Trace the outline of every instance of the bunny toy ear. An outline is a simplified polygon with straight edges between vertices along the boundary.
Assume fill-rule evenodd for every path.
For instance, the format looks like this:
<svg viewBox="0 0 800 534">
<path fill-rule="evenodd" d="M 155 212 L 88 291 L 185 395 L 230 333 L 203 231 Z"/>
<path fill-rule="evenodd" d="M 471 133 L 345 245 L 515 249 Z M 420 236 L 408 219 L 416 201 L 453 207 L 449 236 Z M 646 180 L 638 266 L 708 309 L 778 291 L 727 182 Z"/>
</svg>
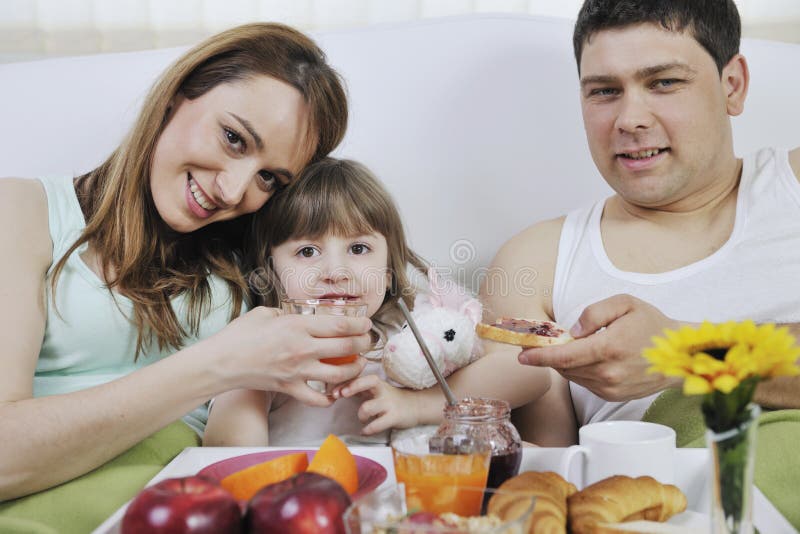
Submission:
<svg viewBox="0 0 800 534">
<path fill-rule="evenodd" d="M 429 291 L 425 292 L 426 298 L 426 303 L 434 307 L 442 307 L 445 305 L 442 299 L 443 294 L 438 275 L 434 267 L 429 267 L 427 275 L 428 279 Z"/>
<path fill-rule="evenodd" d="M 471 321 L 476 325 L 481 321 L 482 315 L 482 307 L 481 302 L 474 298 L 470 298 L 462 304 L 460 311 Z"/>
<path fill-rule="evenodd" d="M 479 301 L 470 295 L 468 291 L 460 286 L 454 281 L 450 279 L 440 278 L 434 268 L 430 268 L 428 274 L 431 290 L 431 302 L 434 307 L 442 307 L 454 310 L 464 314 L 476 324 L 480 321 L 482 313 Z"/>
</svg>

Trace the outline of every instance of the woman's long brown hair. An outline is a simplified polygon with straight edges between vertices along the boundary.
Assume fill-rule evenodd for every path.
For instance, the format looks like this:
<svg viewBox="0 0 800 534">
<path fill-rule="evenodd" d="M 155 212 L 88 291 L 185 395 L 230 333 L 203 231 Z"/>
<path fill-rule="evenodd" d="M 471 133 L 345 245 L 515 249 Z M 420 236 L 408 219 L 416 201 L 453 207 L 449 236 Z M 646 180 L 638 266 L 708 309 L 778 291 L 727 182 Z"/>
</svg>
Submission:
<svg viewBox="0 0 800 534">
<path fill-rule="evenodd" d="M 187 334 L 197 335 L 202 318 L 210 311 L 211 293 L 208 276 L 213 274 L 225 281 L 231 292 L 231 320 L 238 315 L 247 292 L 247 285 L 241 260 L 243 245 L 250 239 L 251 215 L 212 224 L 188 234 L 175 233 L 161 219 L 152 200 L 149 176 L 155 146 L 168 120 L 171 105 L 177 94 L 192 100 L 221 84 L 266 75 L 292 85 L 303 95 L 309 111 L 308 138 L 306 142 L 313 161 L 325 156 L 341 141 L 347 125 L 347 99 L 340 76 L 327 64 L 324 54 L 309 37 L 284 25 L 267 23 L 255 23 L 237 27 L 214 36 L 189 51 L 165 72 L 150 91 L 136 122 L 126 138 L 104 163 L 75 181 L 79 200 L 86 219 L 86 226 L 79 238 L 57 262 L 50 283 L 54 296 L 57 282 L 69 256 L 85 243 L 97 253 L 108 289 L 129 298 L 133 305 L 132 322 L 138 330 L 136 356 L 156 340 L 159 349 L 180 348 Z M 186 293 L 188 333 L 173 310 L 170 299 Z"/>
</svg>

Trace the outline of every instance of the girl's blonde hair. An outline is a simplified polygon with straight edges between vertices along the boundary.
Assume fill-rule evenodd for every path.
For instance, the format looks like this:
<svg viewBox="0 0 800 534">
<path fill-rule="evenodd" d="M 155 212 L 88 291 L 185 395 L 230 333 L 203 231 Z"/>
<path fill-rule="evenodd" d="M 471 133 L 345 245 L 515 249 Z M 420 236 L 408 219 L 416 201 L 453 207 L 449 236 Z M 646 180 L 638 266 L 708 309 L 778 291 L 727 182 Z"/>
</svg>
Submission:
<svg viewBox="0 0 800 534">
<path fill-rule="evenodd" d="M 247 291 L 247 284 L 238 261 L 244 244 L 249 239 L 250 215 L 212 224 L 186 235 L 177 234 L 162 221 L 152 199 L 149 176 L 155 146 L 168 121 L 175 97 L 179 95 L 191 100 L 201 96 L 218 85 L 265 75 L 290 84 L 303 95 L 309 110 L 307 149 L 312 161 L 322 158 L 341 141 L 347 125 L 347 99 L 341 79 L 327 63 L 324 54 L 311 39 L 296 30 L 280 24 L 256 23 L 237 27 L 214 36 L 189 51 L 164 72 L 151 90 L 133 127 L 125 139 L 103 164 L 76 180 L 79 200 L 87 222 L 80 237 L 57 263 L 51 282 L 53 291 L 68 257 L 85 242 L 97 252 L 108 288 L 128 297 L 133 303 L 132 321 L 138 332 L 136 355 L 155 338 L 160 349 L 170 346 L 178 349 L 188 334 L 179 321 L 169 299 L 187 292 L 188 325 L 193 335 L 197 334 L 202 317 L 207 313 L 211 297 L 208 276 L 214 273 L 226 282 L 232 294 L 231 319 L 238 315 Z"/>
<path fill-rule="evenodd" d="M 424 274 L 427 270 L 427 263 L 408 246 L 401 218 L 393 199 L 377 178 L 363 165 L 355 161 L 326 158 L 309 166 L 293 184 L 268 201 L 268 208 L 254 218 L 252 259 L 249 263 L 258 267 L 251 276 L 251 288 L 263 305 L 274 307 L 279 305 L 283 291 L 271 261 L 271 250 L 291 239 L 302 238 L 318 238 L 330 233 L 342 236 L 362 235 L 377 232 L 386 238 L 388 252 L 389 286 L 381 306 L 372 318 L 381 335 L 385 335 L 390 311 L 395 308 L 398 299 L 402 298 L 411 309 L 416 292 L 406 270 L 409 264 Z"/>
</svg>

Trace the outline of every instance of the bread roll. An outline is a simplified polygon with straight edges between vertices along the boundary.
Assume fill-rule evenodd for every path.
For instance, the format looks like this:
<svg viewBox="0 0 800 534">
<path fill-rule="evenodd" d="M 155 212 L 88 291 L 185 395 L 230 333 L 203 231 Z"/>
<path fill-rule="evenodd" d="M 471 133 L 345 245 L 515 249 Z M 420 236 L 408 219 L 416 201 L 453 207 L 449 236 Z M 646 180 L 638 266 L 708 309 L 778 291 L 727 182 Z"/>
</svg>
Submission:
<svg viewBox="0 0 800 534">
<path fill-rule="evenodd" d="M 529 529 L 529 534 L 565 534 L 567 522 L 567 497 L 577 491 L 576 487 L 554 472 L 541 472 L 527 471 L 507 480 L 497 489 L 503 492 L 493 495 L 488 504 L 487 512 L 494 514 L 505 520 L 519 516 L 527 507 L 528 499 L 532 496 L 536 497 L 535 507 Z"/>
<path fill-rule="evenodd" d="M 685 510 L 687 505 L 686 496 L 675 486 L 662 484 L 653 478 L 648 476 L 633 478 L 625 476 L 612 476 L 589 486 L 568 497 L 568 512 L 570 529 L 573 534 L 584 534 L 597 532 L 598 525 L 631 521 L 642 519 L 663 522 L 672 516 Z"/>
</svg>

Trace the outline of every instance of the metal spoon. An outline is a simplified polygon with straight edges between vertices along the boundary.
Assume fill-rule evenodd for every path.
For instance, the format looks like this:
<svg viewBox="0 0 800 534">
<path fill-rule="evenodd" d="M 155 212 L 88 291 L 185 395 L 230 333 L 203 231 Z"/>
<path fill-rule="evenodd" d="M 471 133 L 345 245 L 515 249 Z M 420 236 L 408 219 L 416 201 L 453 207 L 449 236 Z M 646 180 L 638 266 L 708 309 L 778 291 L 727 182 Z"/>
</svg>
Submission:
<svg viewBox="0 0 800 534">
<path fill-rule="evenodd" d="M 452 406 L 456 404 L 457 400 L 434 361 L 426 344 L 419 331 L 415 322 L 402 298 L 399 298 L 398 304 L 429 365 L 436 379 L 443 391 L 447 400 L 448 405 Z"/>
</svg>

